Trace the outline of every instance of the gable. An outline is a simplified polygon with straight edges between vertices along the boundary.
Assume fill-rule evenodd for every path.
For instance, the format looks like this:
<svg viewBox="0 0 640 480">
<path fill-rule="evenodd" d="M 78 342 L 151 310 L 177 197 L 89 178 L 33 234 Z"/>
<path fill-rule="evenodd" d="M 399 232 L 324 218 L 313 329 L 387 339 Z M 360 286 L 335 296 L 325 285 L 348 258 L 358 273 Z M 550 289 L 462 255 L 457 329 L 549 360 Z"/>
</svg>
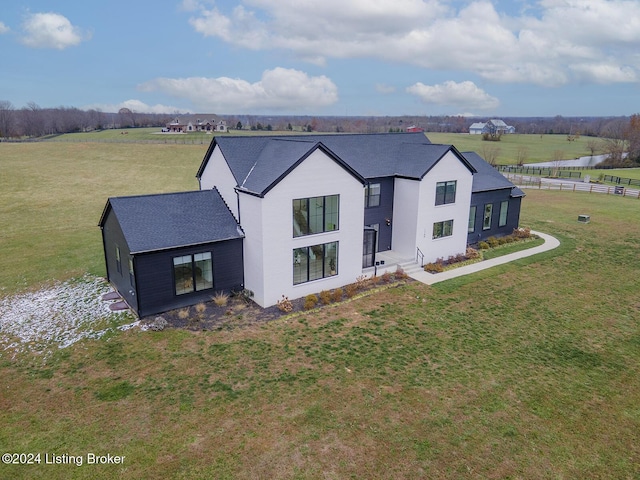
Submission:
<svg viewBox="0 0 640 480">
<path fill-rule="evenodd" d="M 217 190 L 213 190 L 124 197 L 114 197 L 109 199 L 100 220 L 99 226 L 104 227 L 107 217 L 114 215 L 132 254 L 141 253 L 221 241 L 236 238 L 242 238 L 243 234 L 235 219 Z"/>
</svg>

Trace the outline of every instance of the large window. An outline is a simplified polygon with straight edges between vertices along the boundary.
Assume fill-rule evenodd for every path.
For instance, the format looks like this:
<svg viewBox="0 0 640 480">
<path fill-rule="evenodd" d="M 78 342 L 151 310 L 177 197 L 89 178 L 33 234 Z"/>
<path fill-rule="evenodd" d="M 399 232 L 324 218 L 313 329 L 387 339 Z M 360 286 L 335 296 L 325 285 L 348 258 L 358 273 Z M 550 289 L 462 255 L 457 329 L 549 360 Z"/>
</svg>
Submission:
<svg viewBox="0 0 640 480">
<path fill-rule="evenodd" d="M 499 221 L 499 227 L 503 227 L 507 224 L 508 210 L 509 202 L 505 200 L 501 202 Z"/>
<path fill-rule="evenodd" d="M 122 274 L 122 270 L 121 253 L 119 246 L 115 245 L 116 268 L 118 273 Z"/>
<path fill-rule="evenodd" d="M 438 182 L 436 185 L 436 200 L 435 205 L 441 205 L 446 204 L 455 203 L 456 189 L 457 181 L 449 181 L 445 182 Z"/>
<path fill-rule="evenodd" d="M 437 222 L 433 224 L 433 239 L 441 238 L 444 237 L 451 236 L 453 232 L 453 220 L 446 220 L 448 221 Z"/>
<path fill-rule="evenodd" d="M 213 288 L 212 258 L 211 251 L 197 254 L 173 257 L 175 285 L 176 294 L 179 295 Z"/>
<path fill-rule="evenodd" d="M 367 208 L 372 207 L 376 207 L 380 205 L 380 196 L 381 186 L 379 182 L 374 184 L 369 184 L 365 186 L 365 207 Z"/>
<path fill-rule="evenodd" d="M 298 284 L 336 275 L 337 275 L 338 251 L 338 241 L 329 243 L 293 249 L 293 283 Z"/>
<path fill-rule="evenodd" d="M 493 205 L 491 204 L 485 204 L 484 208 L 483 223 L 483 230 L 487 230 L 491 229 L 492 213 L 492 209 Z"/>
<path fill-rule="evenodd" d="M 338 228 L 339 195 L 313 197 L 293 200 L 293 235 L 295 237 L 337 230 Z"/>
<path fill-rule="evenodd" d="M 473 233 L 475 230 L 475 219 L 477 210 L 477 206 L 471 206 L 470 209 L 469 219 L 468 226 L 468 233 Z"/>
</svg>

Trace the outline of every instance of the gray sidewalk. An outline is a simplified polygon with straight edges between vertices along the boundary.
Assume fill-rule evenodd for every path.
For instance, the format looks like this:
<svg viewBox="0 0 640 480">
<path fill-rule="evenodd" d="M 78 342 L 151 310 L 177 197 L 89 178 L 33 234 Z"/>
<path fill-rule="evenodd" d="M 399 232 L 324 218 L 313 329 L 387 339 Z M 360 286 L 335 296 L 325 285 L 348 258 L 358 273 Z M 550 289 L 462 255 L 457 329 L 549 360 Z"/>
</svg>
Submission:
<svg viewBox="0 0 640 480">
<path fill-rule="evenodd" d="M 561 244 L 556 238 L 544 233 L 531 231 L 531 233 L 540 237 L 546 241 L 542 245 L 492 259 L 479 262 L 469 265 L 434 274 L 423 271 L 419 271 L 414 273 L 410 273 L 410 277 L 423 283 L 430 285 L 461 276 L 470 274 L 519 259 L 527 257 L 556 248 Z"/>
</svg>

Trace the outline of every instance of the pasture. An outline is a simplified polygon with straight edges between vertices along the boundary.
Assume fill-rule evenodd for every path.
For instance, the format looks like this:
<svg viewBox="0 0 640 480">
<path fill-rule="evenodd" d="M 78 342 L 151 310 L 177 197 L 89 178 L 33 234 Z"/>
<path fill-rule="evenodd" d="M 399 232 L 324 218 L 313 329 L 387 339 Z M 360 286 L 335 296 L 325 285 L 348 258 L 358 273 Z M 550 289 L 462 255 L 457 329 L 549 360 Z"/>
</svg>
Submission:
<svg viewBox="0 0 640 480">
<path fill-rule="evenodd" d="M 85 465 L 0 465 L 1 478 L 148 478 L 291 479 L 394 478 L 637 478 L 640 474 L 640 228 L 640 205 L 637 200 L 604 195 L 530 190 L 524 200 L 521 224 L 556 236 L 562 243 L 557 250 L 429 287 L 418 283 L 387 289 L 361 299 L 267 323 L 212 331 L 142 331 L 135 329 L 84 340 L 66 349 L 53 348 L 48 357 L 0 351 L 0 371 L 3 379 L 0 400 L 0 445 L 4 452 L 84 456 Z M 207 146 L 46 142 L 34 144 L 0 144 L 0 297 L 85 274 L 103 275 L 102 248 L 97 221 L 108 196 L 198 188 L 194 175 Z M 121 465 L 86 465 L 87 454 L 126 456 Z M 577 214 L 591 214 L 590 224 L 577 223 Z"/>
</svg>

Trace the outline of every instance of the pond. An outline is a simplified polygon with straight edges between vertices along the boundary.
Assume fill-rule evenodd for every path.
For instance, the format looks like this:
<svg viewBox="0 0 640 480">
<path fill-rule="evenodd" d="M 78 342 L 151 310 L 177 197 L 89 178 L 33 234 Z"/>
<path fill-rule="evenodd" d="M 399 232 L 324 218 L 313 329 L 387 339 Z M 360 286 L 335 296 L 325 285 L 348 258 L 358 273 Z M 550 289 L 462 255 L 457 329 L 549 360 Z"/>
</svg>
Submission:
<svg viewBox="0 0 640 480">
<path fill-rule="evenodd" d="M 592 156 L 588 156 L 580 157 L 576 159 L 568 160 L 564 160 L 545 162 L 527 164 L 527 166 L 547 168 L 564 167 L 592 167 L 600 163 L 606 159 L 608 155 L 594 155 Z"/>
</svg>

